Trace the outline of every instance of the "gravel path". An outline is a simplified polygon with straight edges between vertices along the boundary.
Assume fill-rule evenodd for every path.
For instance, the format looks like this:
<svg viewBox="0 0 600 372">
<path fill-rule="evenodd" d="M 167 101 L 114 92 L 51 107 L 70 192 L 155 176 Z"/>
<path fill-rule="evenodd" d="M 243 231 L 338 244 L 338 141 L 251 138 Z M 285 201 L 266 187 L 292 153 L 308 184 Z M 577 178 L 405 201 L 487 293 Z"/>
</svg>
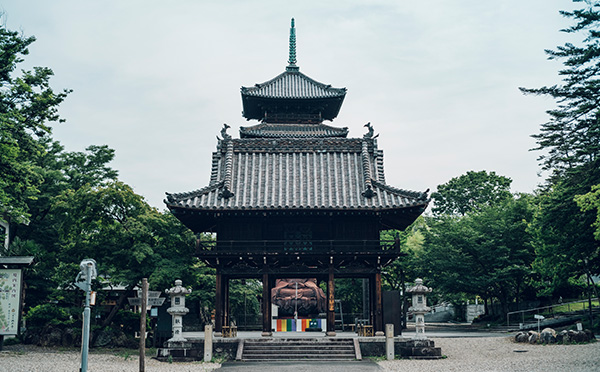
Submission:
<svg viewBox="0 0 600 372">
<path fill-rule="evenodd" d="M 496 337 L 494 338 L 438 338 L 434 339 L 436 346 L 441 347 L 443 355 L 448 358 L 437 360 L 399 360 L 378 362 L 385 371 L 420 372 L 529 372 L 589 372 L 600 371 L 600 342 L 582 345 L 533 345 L 513 342 L 511 337 Z"/>
<path fill-rule="evenodd" d="M 72 349 L 65 351 L 58 349 L 46 349 L 38 347 L 5 347 L 4 351 L 0 352 L 0 372 L 78 372 L 81 365 L 80 352 Z M 92 351 L 88 359 L 88 372 L 139 372 L 139 360 L 136 350 L 131 351 L 117 351 L 113 353 L 107 352 L 100 353 Z M 198 372 L 211 371 L 220 367 L 220 364 L 212 363 L 199 363 L 201 362 L 171 364 L 157 361 L 147 356 L 145 364 L 147 372 Z"/>
<path fill-rule="evenodd" d="M 442 348 L 442 352 L 448 358 L 439 360 L 399 360 L 378 362 L 384 371 L 413 372 L 537 372 L 589 372 L 600 371 L 600 342 L 583 345 L 534 345 L 513 343 L 510 337 L 468 338 L 434 338 L 436 345 Z M 80 353 L 76 350 L 45 349 L 36 347 L 18 345 L 5 348 L 0 354 L 0 372 L 74 372 L 80 369 Z M 135 372 L 139 371 L 137 355 L 121 351 L 100 353 L 93 351 L 89 356 L 88 372 Z M 219 368 L 220 364 L 190 363 L 162 363 L 147 357 L 146 364 L 146 372 L 190 372 L 211 371 Z M 246 370 L 253 371 L 252 365 L 248 363 Z M 336 370 L 330 367 L 325 369 L 329 371 Z"/>
</svg>

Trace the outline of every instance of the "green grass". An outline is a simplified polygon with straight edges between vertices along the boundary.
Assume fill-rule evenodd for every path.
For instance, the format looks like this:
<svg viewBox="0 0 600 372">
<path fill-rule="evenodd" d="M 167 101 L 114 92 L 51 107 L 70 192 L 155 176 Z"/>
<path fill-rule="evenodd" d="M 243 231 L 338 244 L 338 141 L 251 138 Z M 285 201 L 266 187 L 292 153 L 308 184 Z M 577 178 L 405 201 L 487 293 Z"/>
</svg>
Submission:
<svg viewBox="0 0 600 372">
<path fill-rule="evenodd" d="M 584 304 L 584 302 L 579 302 L 567 305 L 567 304 L 562 305 L 558 306 L 555 306 L 553 310 L 554 313 L 564 313 L 568 312 L 581 311 L 585 309 L 587 310 L 588 308 L 588 304 L 587 300 Z M 600 302 L 597 300 L 592 301 L 592 307 L 600 306 Z M 545 312 L 541 314 L 551 314 L 550 310 Z"/>
</svg>

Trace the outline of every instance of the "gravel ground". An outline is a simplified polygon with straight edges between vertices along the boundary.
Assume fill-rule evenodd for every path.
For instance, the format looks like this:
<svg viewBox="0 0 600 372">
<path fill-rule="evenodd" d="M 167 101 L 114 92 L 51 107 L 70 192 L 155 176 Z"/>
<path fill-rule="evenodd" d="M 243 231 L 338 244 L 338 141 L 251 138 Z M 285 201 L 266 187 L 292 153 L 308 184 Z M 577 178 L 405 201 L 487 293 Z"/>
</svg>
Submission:
<svg viewBox="0 0 600 372">
<path fill-rule="evenodd" d="M 0 372 L 78 372 L 81 366 L 80 351 L 72 349 L 66 350 L 57 348 L 47 349 L 36 347 L 16 345 L 5 347 L 0 354 Z M 102 352 L 91 351 L 88 360 L 88 372 L 139 372 L 139 360 L 136 350 L 130 351 L 121 350 Z M 220 367 L 220 364 L 212 363 L 199 363 L 201 362 L 171 364 L 157 361 L 147 356 L 145 364 L 147 372 L 198 372 L 211 371 Z"/>
<path fill-rule="evenodd" d="M 582 345 L 533 345 L 513 342 L 511 337 L 496 337 L 492 338 L 434 338 L 436 346 L 442 348 L 442 354 L 447 356 L 447 359 L 433 360 L 399 360 L 378 362 L 385 371 L 420 372 L 450 372 L 454 371 L 467 372 L 586 372 L 600 371 L 600 342 Z"/>
<path fill-rule="evenodd" d="M 453 372 L 552 372 L 556 371 L 583 372 L 600 371 L 600 342 L 583 345 L 534 345 L 513 343 L 510 337 L 468 338 L 434 338 L 436 345 L 442 348 L 442 352 L 448 358 L 439 360 L 406 360 L 382 361 L 378 363 L 384 371 L 420 372 Z M 76 350 L 48 349 L 36 347 L 16 345 L 7 347 L 0 354 L 0 372 L 44 372 L 48 371 L 59 372 L 74 372 L 80 369 L 80 353 Z M 138 355 L 122 351 L 106 352 L 100 353 L 92 350 L 87 367 L 89 372 L 139 371 Z M 204 363 L 185 363 L 169 364 L 146 358 L 146 368 L 147 372 L 190 372 L 209 371 L 219 368 L 220 364 Z M 245 370 L 254 371 L 250 363 Z M 328 371 L 336 370 L 329 367 Z"/>
</svg>

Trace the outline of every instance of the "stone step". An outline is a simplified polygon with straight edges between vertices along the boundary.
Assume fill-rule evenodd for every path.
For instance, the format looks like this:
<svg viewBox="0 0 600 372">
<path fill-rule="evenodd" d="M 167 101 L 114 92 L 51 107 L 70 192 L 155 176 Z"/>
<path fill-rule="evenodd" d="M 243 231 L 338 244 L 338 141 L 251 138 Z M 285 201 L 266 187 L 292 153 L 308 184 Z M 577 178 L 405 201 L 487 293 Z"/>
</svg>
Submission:
<svg viewBox="0 0 600 372">
<path fill-rule="evenodd" d="M 337 344 L 344 343 L 353 342 L 353 338 L 341 338 L 337 339 L 327 338 L 320 338 L 316 339 L 310 338 L 294 338 L 270 339 L 254 339 L 247 341 L 254 343 L 301 343 L 320 344 L 333 343 Z"/>
<path fill-rule="evenodd" d="M 242 360 L 249 361 L 273 361 L 282 360 L 286 361 L 295 360 L 319 360 L 344 361 L 355 360 L 356 356 L 355 351 L 354 341 L 350 339 L 325 340 L 321 339 L 294 339 L 274 340 L 258 340 L 246 341 L 243 346 Z"/>
<path fill-rule="evenodd" d="M 263 350 L 244 350 L 244 355 L 257 354 L 271 354 L 275 355 L 290 354 L 306 354 L 312 352 L 324 355 L 343 354 L 350 354 L 354 355 L 355 352 L 354 349 L 336 350 L 324 350 L 308 349 L 296 350 L 292 349 L 282 350 L 265 349 Z"/>
<path fill-rule="evenodd" d="M 284 355 L 277 355 L 275 359 L 273 354 L 258 354 L 244 355 L 243 360 L 267 359 L 272 360 L 309 360 L 307 359 L 316 360 L 330 360 L 334 359 L 339 360 L 354 360 L 355 358 L 354 354 L 337 354 L 333 355 L 313 354 L 306 354 Z"/>
<path fill-rule="evenodd" d="M 257 362 L 271 362 L 278 361 L 271 358 L 268 358 L 264 359 L 244 359 L 244 362 L 252 363 Z M 338 358 L 340 359 L 334 358 L 326 358 L 328 359 L 323 359 L 323 361 L 334 361 L 332 362 L 339 361 L 344 361 L 346 362 L 351 360 L 352 359 L 342 358 Z M 286 363 L 288 361 L 317 361 L 320 359 L 285 359 Z"/>
<path fill-rule="evenodd" d="M 248 342 L 244 344 L 244 347 L 256 349 L 290 348 L 296 348 L 319 349 L 330 349 L 334 350 L 337 349 L 350 348 L 354 348 L 354 345 L 350 344 L 342 345 L 315 345 L 303 344 L 299 345 L 281 344 L 272 344 L 268 345 L 262 344 L 254 344 Z"/>
</svg>

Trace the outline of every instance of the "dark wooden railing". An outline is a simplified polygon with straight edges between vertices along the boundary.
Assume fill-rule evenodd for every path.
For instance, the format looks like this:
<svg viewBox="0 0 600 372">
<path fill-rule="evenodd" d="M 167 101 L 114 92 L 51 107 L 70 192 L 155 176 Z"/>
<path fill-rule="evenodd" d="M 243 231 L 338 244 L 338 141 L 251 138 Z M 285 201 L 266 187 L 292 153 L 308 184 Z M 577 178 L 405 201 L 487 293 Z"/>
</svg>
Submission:
<svg viewBox="0 0 600 372">
<path fill-rule="evenodd" d="M 390 240 L 386 241 L 378 240 L 254 240 L 242 241 L 236 240 L 234 241 L 198 241 L 196 249 L 196 254 L 209 253 L 251 253 L 258 254 L 289 253 L 323 254 L 340 253 L 345 253 L 349 254 L 354 253 L 400 253 L 400 246 L 398 240 Z"/>
</svg>

